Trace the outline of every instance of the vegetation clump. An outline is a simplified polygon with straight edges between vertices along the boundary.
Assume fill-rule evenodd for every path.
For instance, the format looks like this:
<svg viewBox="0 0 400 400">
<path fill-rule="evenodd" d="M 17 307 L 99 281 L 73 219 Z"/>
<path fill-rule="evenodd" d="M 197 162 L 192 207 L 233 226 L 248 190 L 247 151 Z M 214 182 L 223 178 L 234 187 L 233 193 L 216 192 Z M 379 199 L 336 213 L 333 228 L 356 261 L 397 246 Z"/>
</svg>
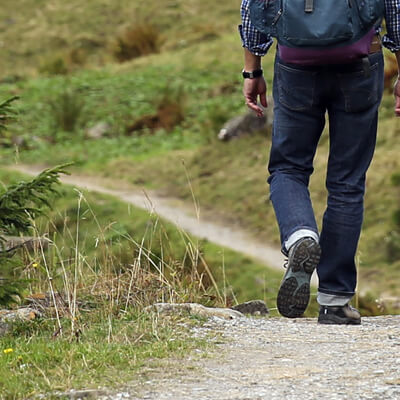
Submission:
<svg viewBox="0 0 400 400">
<path fill-rule="evenodd" d="M 161 36 L 160 32 L 156 26 L 147 22 L 141 22 L 136 24 L 135 24 L 128 28 L 117 37 L 113 49 L 113 56 L 120 62 L 124 62 L 139 57 L 159 52 L 161 44 Z"/>
<path fill-rule="evenodd" d="M 163 93 L 157 101 L 157 108 L 155 114 L 147 114 L 140 117 L 126 128 L 127 133 L 131 133 L 139 131 L 148 131 L 153 132 L 160 129 L 164 129 L 165 131 L 170 132 L 178 125 L 184 121 L 185 115 L 185 96 L 182 89 L 174 90 L 167 86 Z"/>
<path fill-rule="evenodd" d="M 67 86 L 53 96 L 48 102 L 53 121 L 53 126 L 56 131 L 73 132 L 77 129 L 82 119 L 84 111 L 84 100 L 82 92 L 70 86 Z"/>
</svg>

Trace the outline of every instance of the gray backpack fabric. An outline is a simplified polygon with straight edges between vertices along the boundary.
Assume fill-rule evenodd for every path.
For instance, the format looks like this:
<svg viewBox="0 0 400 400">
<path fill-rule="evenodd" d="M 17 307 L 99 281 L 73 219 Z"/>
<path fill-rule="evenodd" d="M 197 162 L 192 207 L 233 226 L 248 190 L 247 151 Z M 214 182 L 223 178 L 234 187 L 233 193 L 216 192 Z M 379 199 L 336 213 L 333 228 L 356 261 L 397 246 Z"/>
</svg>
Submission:
<svg viewBox="0 0 400 400">
<path fill-rule="evenodd" d="M 252 23 L 258 31 L 277 38 L 279 44 L 289 47 L 321 48 L 343 46 L 354 43 L 368 33 L 375 25 L 380 23 L 384 15 L 384 0 L 250 0 L 250 18 Z"/>
</svg>

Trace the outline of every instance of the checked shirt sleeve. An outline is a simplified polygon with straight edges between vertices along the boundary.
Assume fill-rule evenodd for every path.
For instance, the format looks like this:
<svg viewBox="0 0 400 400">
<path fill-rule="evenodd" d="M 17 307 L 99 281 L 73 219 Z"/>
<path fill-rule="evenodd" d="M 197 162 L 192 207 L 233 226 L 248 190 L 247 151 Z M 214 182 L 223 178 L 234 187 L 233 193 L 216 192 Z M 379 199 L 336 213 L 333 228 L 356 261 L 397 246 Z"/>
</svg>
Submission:
<svg viewBox="0 0 400 400">
<path fill-rule="evenodd" d="M 395 52 L 400 50 L 400 0 L 385 0 L 385 17 L 387 33 L 383 38 L 382 42 L 384 46 L 390 50 L 390 51 Z"/>
<path fill-rule="evenodd" d="M 242 0 L 241 7 L 241 14 L 242 24 L 238 27 L 242 42 L 243 47 L 247 48 L 250 52 L 258 56 L 263 56 L 267 53 L 273 42 L 272 38 L 265 35 L 257 31 L 253 25 L 251 24 L 249 12 L 249 0 Z"/>
</svg>

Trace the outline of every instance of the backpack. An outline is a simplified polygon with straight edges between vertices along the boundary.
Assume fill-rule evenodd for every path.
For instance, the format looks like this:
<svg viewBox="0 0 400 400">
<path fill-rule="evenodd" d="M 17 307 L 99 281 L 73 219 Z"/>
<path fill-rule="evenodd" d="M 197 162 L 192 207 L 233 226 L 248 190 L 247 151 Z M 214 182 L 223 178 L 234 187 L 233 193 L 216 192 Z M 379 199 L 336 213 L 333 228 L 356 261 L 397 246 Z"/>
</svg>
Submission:
<svg viewBox="0 0 400 400">
<path fill-rule="evenodd" d="M 384 15 L 384 0 L 250 0 L 250 19 L 255 28 L 260 32 L 277 38 L 279 45 L 291 48 L 302 48 L 316 50 L 346 46 L 356 43 L 370 32 L 373 27 L 380 23 Z"/>
</svg>

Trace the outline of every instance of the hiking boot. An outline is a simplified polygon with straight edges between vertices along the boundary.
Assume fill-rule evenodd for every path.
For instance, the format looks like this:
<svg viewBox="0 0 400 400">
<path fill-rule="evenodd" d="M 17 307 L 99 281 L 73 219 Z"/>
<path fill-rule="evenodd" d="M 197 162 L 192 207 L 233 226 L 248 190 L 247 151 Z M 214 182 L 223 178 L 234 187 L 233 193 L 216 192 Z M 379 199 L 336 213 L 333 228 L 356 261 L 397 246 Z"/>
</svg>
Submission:
<svg viewBox="0 0 400 400">
<path fill-rule="evenodd" d="M 330 324 L 353 325 L 361 325 L 361 317 L 359 311 L 348 304 L 344 306 L 320 306 L 319 316 L 318 319 L 318 323 L 323 324 Z"/>
<path fill-rule="evenodd" d="M 277 298 L 277 306 L 281 315 L 290 318 L 296 318 L 302 316 L 308 305 L 310 296 L 310 282 L 312 274 L 319 262 L 321 251 L 319 244 L 312 238 L 307 237 L 299 240 L 290 248 L 287 264 L 287 270 L 282 281 Z"/>
</svg>

